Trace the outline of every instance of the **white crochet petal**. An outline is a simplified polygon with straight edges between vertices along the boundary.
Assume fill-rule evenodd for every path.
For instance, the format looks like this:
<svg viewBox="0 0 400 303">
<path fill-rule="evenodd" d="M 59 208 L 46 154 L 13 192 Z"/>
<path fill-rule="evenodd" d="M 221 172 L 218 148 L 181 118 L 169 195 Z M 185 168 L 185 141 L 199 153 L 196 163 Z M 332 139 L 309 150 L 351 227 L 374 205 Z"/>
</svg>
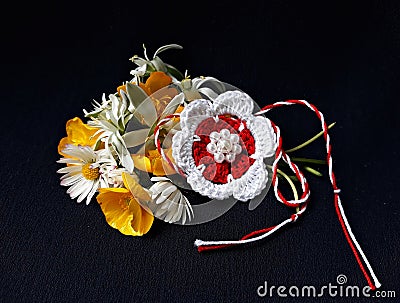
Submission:
<svg viewBox="0 0 400 303">
<path fill-rule="evenodd" d="M 251 199 L 260 194 L 265 187 L 267 183 L 268 179 L 268 173 L 265 164 L 262 159 L 256 161 L 251 165 L 249 169 L 243 176 L 236 180 L 235 185 L 233 191 L 233 197 L 241 201 L 246 201 Z"/>
<path fill-rule="evenodd" d="M 197 169 L 192 170 L 188 176 L 187 181 L 191 186 L 193 190 L 199 193 L 204 196 L 208 196 L 210 198 L 219 200 L 223 200 L 229 198 L 233 193 L 233 188 L 232 183 L 220 184 L 216 184 L 204 178 L 200 171 L 196 168 Z"/>
<path fill-rule="evenodd" d="M 274 155 L 277 147 L 276 136 L 271 124 L 270 120 L 262 116 L 251 116 L 246 119 L 246 123 L 248 128 L 252 134 L 255 140 L 255 151 L 254 158 L 264 158 L 269 157 Z"/>
<path fill-rule="evenodd" d="M 193 134 L 186 129 L 185 130 L 179 131 L 172 137 L 172 155 L 174 159 L 177 166 L 187 173 L 195 168 L 195 164 L 192 155 Z"/>
<path fill-rule="evenodd" d="M 254 102 L 249 95 L 240 91 L 236 90 L 234 91 L 228 91 L 219 95 L 215 100 L 213 104 L 213 107 L 217 115 L 218 114 L 224 114 L 229 113 L 238 116 L 239 118 L 243 118 L 248 116 L 252 114 L 254 106 Z"/>
<path fill-rule="evenodd" d="M 186 128 L 193 133 L 196 129 L 199 123 L 205 119 L 215 115 L 214 111 L 211 107 L 211 102 L 207 100 L 203 99 L 199 99 L 191 102 L 189 104 L 182 112 L 180 116 L 180 124 L 182 129 Z"/>
</svg>

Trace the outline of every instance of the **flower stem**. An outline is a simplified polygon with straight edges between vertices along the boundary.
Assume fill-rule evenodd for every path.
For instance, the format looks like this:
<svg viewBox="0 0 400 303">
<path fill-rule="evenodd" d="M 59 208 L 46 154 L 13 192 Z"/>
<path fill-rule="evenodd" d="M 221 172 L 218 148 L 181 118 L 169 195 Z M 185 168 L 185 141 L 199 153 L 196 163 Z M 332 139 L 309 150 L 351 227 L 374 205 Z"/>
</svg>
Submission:
<svg viewBox="0 0 400 303">
<path fill-rule="evenodd" d="M 310 139 L 303 143 L 293 148 L 289 149 L 284 152 L 288 153 L 293 152 L 302 148 L 308 145 L 320 137 L 324 134 L 324 131 L 322 131 Z M 336 121 L 328 126 L 328 129 L 332 128 L 336 123 Z"/>
<path fill-rule="evenodd" d="M 320 177 L 323 175 L 318 171 L 310 167 L 306 166 L 304 166 L 304 169 L 313 174 Z"/>
<path fill-rule="evenodd" d="M 277 173 L 279 174 L 286 179 L 290 186 L 292 190 L 294 197 L 295 200 L 298 200 L 298 194 L 295 186 L 293 182 L 289 176 L 285 173 L 279 169 L 277 169 Z"/>
<path fill-rule="evenodd" d="M 294 162 L 300 162 L 316 164 L 323 165 L 327 164 L 328 163 L 324 160 L 315 159 L 305 158 L 298 158 L 294 157 L 290 159 Z"/>
</svg>

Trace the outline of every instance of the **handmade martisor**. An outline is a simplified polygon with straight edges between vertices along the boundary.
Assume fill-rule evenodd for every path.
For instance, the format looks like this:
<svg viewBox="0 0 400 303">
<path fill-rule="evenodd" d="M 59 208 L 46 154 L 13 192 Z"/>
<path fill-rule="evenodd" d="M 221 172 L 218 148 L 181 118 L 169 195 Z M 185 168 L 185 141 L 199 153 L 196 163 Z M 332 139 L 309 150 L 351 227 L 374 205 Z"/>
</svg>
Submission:
<svg viewBox="0 0 400 303">
<path fill-rule="evenodd" d="M 254 242 L 267 237 L 290 223 L 296 222 L 306 210 L 310 195 L 310 188 L 300 166 L 315 174 L 319 174 L 310 164 L 327 165 L 334 195 L 335 209 L 346 239 L 371 289 L 381 287 L 366 257 L 352 232 L 342 206 L 333 169 L 329 128 L 322 113 L 313 105 L 304 100 L 289 100 L 279 102 L 260 108 L 248 94 L 233 86 L 211 77 L 201 77 L 191 78 L 160 59 L 159 54 L 168 49 L 181 49 L 179 45 L 173 44 L 160 47 L 150 59 L 144 47 L 144 58 L 135 55 L 131 60 L 138 66 L 130 72 L 134 77 L 117 88 L 115 93 L 103 97 L 101 102 L 94 101 L 91 111 L 84 110 L 86 124 L 77 116 L 66 123 L 67 136 L 61 139 L 58 148 L 59 154 L 63 156 L 58 162 L 66 165 L 57 172 L 62 174 L 61 185 L 68 187 L 67 192 L 72 199 L 89 204 L 95 196 L 108 224 L 125 235 L 140 236 L 149 232 L 155 218 L 170 223 L 189 225 L 204 223 L 215 219 L 227 212 L 237 201 L 247 202 L 250 210 L 255 209 L 263 200 L 271 185 L 278 201 L 295 210 L 291 216 L 274 226 L 251 232 L 238 240 L 220 241 L 195 241 L 198 251 L 214 250 Z M 322 131 L 304 144 L 292 150 L 283 151 L 279 127 L 265 116 L 271 109 L 288 105 L 300 105 L 309 108 L 320 121 Z M 289 153 L 321 136 L 326 140 L 326 160 L 319 160 L 289 157 Z M 279 179 L 287 181 L 293 192 L 293 199 L 286 199 L 279 189 Z M 294 182 L 298 182 L 301 192 L 297 192 Z"/>
</svg>

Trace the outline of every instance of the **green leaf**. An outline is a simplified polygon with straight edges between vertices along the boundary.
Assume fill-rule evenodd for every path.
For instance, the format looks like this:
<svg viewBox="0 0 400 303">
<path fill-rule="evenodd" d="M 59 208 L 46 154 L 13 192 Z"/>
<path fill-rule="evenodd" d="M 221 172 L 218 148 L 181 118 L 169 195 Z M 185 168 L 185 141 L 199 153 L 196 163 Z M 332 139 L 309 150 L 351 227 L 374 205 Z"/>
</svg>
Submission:
<svg viewBox="0 0 400 303">
<path fill-rule="evenodd" d="M 160 119 L 161 118 L 166 117 L 166 116 L 174 113 L 179 105 L 184 102 L 185 97 L 183 93 L 179 93 L 181 94 L 176 95 L 168 104 L 161 115 Z M 154 130 L 159 120 L 156 120 L 150 128 L 148 134 L 148 136 L 152 136 L 154 134 Z"/>
<path fill-rule="evenodd" d="M 161 115 L 161 118 L 165 117 L 169 115 L 174 114 L 179 105 L 184 103 L 185 97 L 186 96 L 182 93 L 181 93 L 177 95 L 168 103 Z"/>
<path fill-rule="evenodd" d="M 156 109 L 152 101 L 142 89 L 137 85 L 131 84 L 133 83 L 128 82 L 126 86 L 128 95 L 129 98 L 135 108 L 135 110 L 133 113 L 137 119 L 139 121 L 143 122 L 149 126 L 152 126 L 157 119 L 157 114 Z"/>
<path fill-rule="evenodd" d="M 134 165 L 133 160 L 128 150 L 122 137 L 119 133 L 115 133 L 110 136 L 111 142 L 112 145 L 117 154 L 117 155 L 120 160 L 122 165 L 130 172 L 132 172 L 134 168 Z"/>
<path fill-rule="evenodd" d="M 147 64 L 148 61 L 136 55 L 134 55 L 130 60 L 134 63 L 139 66 L 144 66 L 142 65 Z"/>
<path fill-rule="evenodd" d="M 95 144 L 94 149 L 95 151 L 99 149 L 101 144 L 102 143 L 100 139 L 98 139 Z"/>
<path fill-rule="evenodd" d="M 169 45 L 165 45 L 157 49 L 155 53 L 154 52 L 154 57 L 155 57 L 160 53 L 166 50 L 171 49 L 182 49 L 184 48 L 180 45 L 176 44 L 167 44 Z"/>
<path fill-rule="evenodd" d="M 147 98 L 148 98 L 147 94 L 140 88 L 140 86 L 127 82 L 126 84 L 127 92 L 129 99 L 135 108 L 138 108 L 143 101 Z"/>
<path fill-rule="evenodd" d="M 151 62 L 152 65 L 154 66 L 155 70 L 165 72 L 167 72 L 167 69 L 164 62 L 158 57 L 155 57 Z"/>
<path fill-rule="evenodd" d="M 157 112 L 152 100 L 148 98 L 138 106 L 133 114 L 137 117 L 138 117 L 139 121 L 143 121 L 147 126 L 151 127 L 157 120 Z"/>
<path fill-rule="evenodd" d="M 127 148 L 129 148 L 137 146 L 141 144 L 144 144 L 145 141 L 149 132 L 149 129 L 147 128 L 143 128 L 145 129 L 141 129 L 129 132 L 123 135 L 122 137 L 125 143 Z"/>
<path fill-rule="evenodd" d="M 171 76 L 175 78 L 179 81 L 181 81 L 185 78 L 183 74 L 177 69 L 171 65 L 165 63 L 165 68 L 166 66 L 167 71 Z"/>
<path fill-rule="evenodd" d="M 211 100 L 215 100 L 217 98 L 218 94 L 213 91 L 212 89 L 205 87 L 201 88 L 200 89 L 199 87 L 198 92 L 204 95 L 210 99 Z"/>
</svg>

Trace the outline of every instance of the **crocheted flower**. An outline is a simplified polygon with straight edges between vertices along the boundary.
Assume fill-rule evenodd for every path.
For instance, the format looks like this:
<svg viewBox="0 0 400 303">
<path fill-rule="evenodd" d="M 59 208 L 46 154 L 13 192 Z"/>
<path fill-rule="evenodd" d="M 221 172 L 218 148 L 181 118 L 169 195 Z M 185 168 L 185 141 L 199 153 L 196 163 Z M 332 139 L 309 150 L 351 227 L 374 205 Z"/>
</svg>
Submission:
<svg viewBox="0 0 400 303">
<path fill-rule="evenodd" d="M 274 131 L 269 120 L 262 116 L 253 115 L 254 102 L 247 94 L 240 91 L 229 91 L 219 95 L 213 102 L 203 99 L 193 100 L 182 112 L 180 118 L 181 131 L 177 132 L 173 137 L 172 154 L 176 164 L 187 176 L 187 181 L 194 191 L 214 199 L 225 199 L 231 196 L 242 201 L 246 201 L 260 194 L 268 180 L 268 174 L 263 158 L 273 156 L 277 145 Z"/>
</svg>

